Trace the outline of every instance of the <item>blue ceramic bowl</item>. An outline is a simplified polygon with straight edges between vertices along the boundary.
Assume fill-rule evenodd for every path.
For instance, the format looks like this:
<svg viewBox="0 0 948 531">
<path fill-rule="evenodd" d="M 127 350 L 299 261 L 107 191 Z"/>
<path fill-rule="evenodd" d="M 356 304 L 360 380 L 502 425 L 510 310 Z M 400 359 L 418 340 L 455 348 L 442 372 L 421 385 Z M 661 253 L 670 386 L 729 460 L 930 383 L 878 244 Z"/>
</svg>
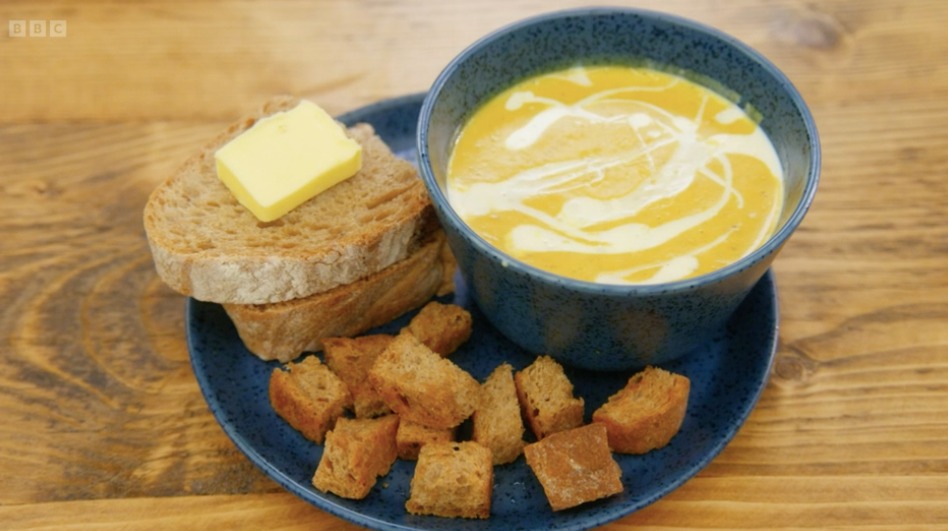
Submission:
<svg viewBox="0 0 948 531">
<path fill-rule="evenodd" d="M 417 146 L 420 171 L 474 301 L 498 330 L 528 351 L 548 354 L 566 364 L 594 370 L 623 370 L 658 364 L 686 355 L 720 334 L 727 320 L 763 274 L 804 217 L 816 191 L 820 165 L 820 147 L 814 120 L 798 92 L 780 71 L 753 49 L 716 30 L 675 16 L 633 9 L 595 8 L 556 12 L 521 21 L 480 39 L 455 58 L 437 78 L 422 105 L 418 127 Z M 526 77 L 583 63 L 655 64 L 691 73 L 709 87 L 739 95 L 738 105 L 760 112 L 761 125 L 773 143 L 785 174 L 785 206 L 776 232 L 761 248 L 727 267 L 699 277 L 662 284 L 646 285 L 608 285 L 569 279 L 527 265 L 494 248 L 467 226 L 449 204 L 445 189 L 446 166 L 457 132 L 474 111 L 491 97 Z"/>
</svg>

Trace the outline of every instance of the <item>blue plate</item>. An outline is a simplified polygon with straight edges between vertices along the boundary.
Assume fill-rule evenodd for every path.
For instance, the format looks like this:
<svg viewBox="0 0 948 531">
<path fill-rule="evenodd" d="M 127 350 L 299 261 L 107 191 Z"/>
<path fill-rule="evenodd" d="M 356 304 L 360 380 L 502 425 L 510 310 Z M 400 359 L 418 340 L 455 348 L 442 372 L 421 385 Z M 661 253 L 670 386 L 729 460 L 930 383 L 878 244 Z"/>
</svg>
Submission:
<svg viewBox="0 0 948 531">
<path fill-rule="evenodd" d="M 415 463 L 397 461 L 388 475 L 381 478 L 366 499 L 354 501 L 319 492 L 310 483 L 323 448 L 304 439 L 273 412 L 268 400 L 268 379 L 277 362 L 263 362 L 246 350 L 221 306 L 189 299 L 186 308 L 187 337 L 193 369 L 210 409 L 234 444 L 262 471 L 287 490 L 319 508 L 351 522 L 373 529 L 480 529 L 516 530 L 583 529 L 598 526 L 636 511 L 674 490 L 707 465 L 729 442 L 750 413 L 767 381 L 776 348 L 778 314 L 773 274 L 768 271 L 717 337 L 692 353 L 663 367 L 691 378 L 690 403 L 681 429 L 668 446 L 641 456 L 615 454 L 625 488 L 622 494 L 553 514 L 539 484 L 522 458 L 508 465 L 496 467 L 491 516 L 489 520 L 467 520 L 412 516 L 404 510 Z M 458 274 L 456 293 L 440 300 L 461 305 L 473 313 L 474 327 L 471 339 L 450 358 L 481 381 L 499 364 L 506 361 L 519 370 L 532 362 L 536 355 L 521 350 L 494 330 L 471 301 Z M 413 95 L 377 103 L 339 117 L 344 123 L 369 122 L 397 154 L 414 162 L 416 123 L 423 95 Z M 578 395 L 585 398 L 587 417 L 626 382 L 630 373 L 596 373 L 566 368 Z M 396 333 L 414 314 L 408 314 L 372 331 L 376 333 Z"/>
</svg>

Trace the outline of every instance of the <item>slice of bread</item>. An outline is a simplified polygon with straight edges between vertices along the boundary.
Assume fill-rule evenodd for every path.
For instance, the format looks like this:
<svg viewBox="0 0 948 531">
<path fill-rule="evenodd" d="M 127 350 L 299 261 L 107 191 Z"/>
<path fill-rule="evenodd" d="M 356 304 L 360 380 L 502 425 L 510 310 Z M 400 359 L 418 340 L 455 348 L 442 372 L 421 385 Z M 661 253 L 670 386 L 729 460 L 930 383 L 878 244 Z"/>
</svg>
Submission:
<svg viewBox="0 0 948 531">
<path fill-rule="evenodd" d="M 549 356 L 539 356 L 532 364 L 515 374 L 517 393 L 523 415 L 537 439 L 541 439 L 553 433 L 577 427 L 583 424 L 584 416 L 584 398 L 574 397 L 573 386 L 566 375 L 561 365 Z"/>
<path fill-rule="evenodd" d="M 330 369 L 314 356 L 309 356 L 297 363 L 288 364 L 285 370 L 276 367 L 272 372 L 269 382 L 269 400 L 276 413 L 309 440 L 322 444 L 326 433 L 352 404 L 352 398 L 347 387 Z"/>
<path fill-rule="evenodd" d="M 500 465 L 512 462 L 521 454 L 524 446 L 523 436 L 525 431 L 522 419 L 513 376 L 513 368 L 509 363 L 503 363 L 494 369 L 482 385 L 479 404 L 472 417 L 472 439 L 492 450 L 494 465 Z"/>
<path fill-rule="evenodd" d="M 352 499 L 363 499 L 368 495 L 378 478 L 388 473 L 397 456 L 395 442 L 395 437 L 399 421 L 397 416 L 389 415 L 373 419 L 358 419 L 340 418 L 333 430 L 328 433 L 322 455 L 312 480 L 314 487 L 323 492 L 331 492 L 342 497 Z"/>
<path fill-rule="evenodd" d="M 559 511 L 622 492 L 624 488 L 621 482 L 621 470 L 610 452 L 605 426 L 593 423 L 580 427 L 555 433 L 538 442 L 527 445 L 524 450 L 527 463 L 538 479 L 553 511 Z"/>
<path fill-rule="evenodd" d="M 238 304 L 262 304 L 301 298 L 364 278 L 408 257 L 437 225 L 430 199 L 413 165 L 395 156 L 367 123 L 348 128 L 348 134 L 363 147 L 363 168 L 353 176 L 323 192 L 276 220 L 265 224 L 239 203 L 216 175 L 214 152 L 264 116 L 293 108 L 300 100 L 283 96 L 270 101 L 217 136 L 152 192 L 143 212 L 144 226 L 158 274 L 174 290 L 203 301 Z"/>
<path fill-rule="evenodd" d="M 331 337 L 323 340 L 324 357 L 327 366 L 345 383 L 352 394 L 354 403 L 353 407 L 356 418 L 371 418 L 387 414 L 391 412 L 368 380 L 368 372 L 381 352 L 390 344 L 394 337 L 386 334 L 373 334 L 356 337 Z"/>
<path fill-rule="evenodd" d="M 594 422 L 603 424 L 607 428 L 610 447 L 617 453 L 640 454 L 666 446 L 679 430 L 684 419 L 690 390 L 690 381 L 687 377 L 654 367 L 649 367 L 631 376 L 624 388 L 610 397 L 591 417 Z"/>
<path fill-rule="evenodd" d="M 456 427 L 471 415 L 478 404 L 480 389 L 479 383 L 468 373 L 450 361 L 431 350 L 412 334 L 408 332 L 401 332 L 378 358 L 369 372 L 369 380 L 389 407 L 404 419 L 437 429 L 448 429 Z"/>
<path fill-rule="evenodd" d="M 259 305 L 223 304 L 246 348 L 262 359 L 286 361 L 296 358 L 303 352 L 317 352 L 323 349 L 322 340 L 328 337 L 353 336 L 385 323 L 423 304 L 438 292 L 448 272 L 443 261 L 445 242 L 442 230 L 429 234 L 429 241 L 405 259 L 380 272 L 354 282 L 311 296 L 278 303 Z"/>
<path fill-rule="evenodd" d="M 432 350 L 443 356 L 450 355 L 462 344 L 469 339 L 472 331 L 472 318 L 470 313 L 462 307 L 451 304 L 443 304 L 436 301 L 431 301 L 423 307 L 411 320 L 406 328 Z"/>
<path fill-rule="evenodd" d="M 491 451 L 475 442 L 467 441 L 458 443 L 438 442 L 427 444 L 421 448 L 413 477 L 410 483 L 410 496 L 405 505 L 407 511 L 412 514 L 458 518 L 487 519 L 490 515 L 493 486 L 493 471 Z"/>
</svg>

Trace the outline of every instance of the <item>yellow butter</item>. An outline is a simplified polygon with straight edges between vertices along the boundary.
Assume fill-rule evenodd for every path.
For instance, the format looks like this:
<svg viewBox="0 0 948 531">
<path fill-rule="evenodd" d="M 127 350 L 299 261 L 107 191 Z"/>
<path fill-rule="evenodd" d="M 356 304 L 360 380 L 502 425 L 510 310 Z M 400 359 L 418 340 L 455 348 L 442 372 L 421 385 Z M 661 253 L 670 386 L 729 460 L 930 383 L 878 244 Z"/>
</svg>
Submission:
<svg viewBox="0 0 948 531">
<path fill-rule="evenodd" d="M 217 175 L 242 205 L 249 209 L 260 221 L 267 222 L 277 219 L 314 196 L 352 176 L 362 167 L 362 148 L 357 142 L 347 137 L 342 127 L 319 106 L 304 100 L 295 108 L 260 119 L 250 128 L 215 152 Z"/>
</svg>

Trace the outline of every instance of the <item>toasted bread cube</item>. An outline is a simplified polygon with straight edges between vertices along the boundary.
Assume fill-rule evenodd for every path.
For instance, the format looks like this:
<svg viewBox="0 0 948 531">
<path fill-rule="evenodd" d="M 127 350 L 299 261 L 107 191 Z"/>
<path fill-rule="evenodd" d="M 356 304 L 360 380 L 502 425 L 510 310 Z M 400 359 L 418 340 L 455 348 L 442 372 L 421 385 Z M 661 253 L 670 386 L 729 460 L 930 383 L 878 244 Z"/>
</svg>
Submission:
<svg viewBox="0 0 948 531">
<path fill-rule="evenodd" d="M 387 405 L 403 419 L 432 428 L 447 429 L 456 427 L 472 414 L 478 402 L 480 387 L 477 381 L 468 373 L 447 359 L 442 357 L 430 349 L 411 333 L 401 332 L 379 356 L 369 373 L 370 381 Z"/>
<path fill-rule="evenodd" d="M 332 428 L 338 418 L 353 404 L 352 397 L 346 385 L 325 365 L 316 356 L 309 356 L 296 363 L 289 363 L 284 370 L 277 368 L 272 371 L 269 383 L 269 399 L 275 412 L 306 438 L 317 443 L 323 443 L 326 432 Z"/>
<path fill-rule="evenodd" d="M 610 397 L 607 402 L 594 412 L 592 418 L 594 422 L 601 423 L 607 428 L 609 443 L 614 452 L 632 454 L 641 454 L 666 446 L 679 430 L 684 419 L 690 390 L 690 381 L 687 377 L 654 367 L 648 367 L 630 378 L 624 388 Z"/>
<path fill-rule="evenodd" d="M 515 460 L 522 452 L 525 443 L 523 439 L 525 429 L 522 419 L 511 364 L 503 363 L 492 372 L 481 386 L 480 402 L 472 417 L 472 440 L 477 442 L 491 449 L 495 465 L 507 464 Z"/>
<path fill-rule="evenodd" d="M 407 511 L 411 514 L 483 519 L 489 518 L 493 485 L 493 470 L 491 453 L 489 449 L 471 441 L 457 443 L 451 442 L 436 442 L 422 446 L 410 486 L 410 496 L 405 505 Z"/>
<path fill-rule="evenodd" d="M 527 463 L 539 481 L 553 511 L 559 511 L 622 492 L 621 471 L 609 448 L 605 426 L 595 423 L 552 434 L 540 441 L 527 445 L 523 450 Z"/>
<path fill-rule="evenodd" d="M 578 427 L 583 424 L 584 411 L 584 399 L 574 397 L 572 385 L 560 364 L 548 356 L 540 356 L 532 364 L 515 374 L 517 393 L 523 415 L 538 440 L 556 432 Z"/>
<path fill-rule="evenodd" d="M 460 306 L 432 301 L 423 307 L 412 319 L 406 328 L 432 350 L 441 355 L 446 356 L 452 353 L 462 344 L 469 339 L 472 329 L 472 318 L 469 312 Z"/>
<path fill-rule="evenodd" d="M 312 480 L 314 487 L 323 492 L 331 492 L 342 497 L 352 499 L 361 499 L 366 497 L 379 477 L 388 473 L 397 456 L 395 438 L 399 420 L 394 414 L 382 417 L 370 419 L 358 419 L 340 418 L 334 429 L 327 434 L 323 453 Z"/>
<path fill-rule="evenodd" d="M 394 336 L 383 334 L 373 334 L 353 338 L 343 337 L 328 338 L 323 340 L 324 356 L 328 367 L 348 386 L 353 398 L 355 417 L 360 418 L 368 418 L 385 415 L 391 412 L 368 380 L 368 372 L 380 354 L 393 340 Z"/>
<path fill-rule="evenodd" d="M 399 425 L 396 435 L 396 444 L 399 458 L 405 460 L 417 460 L 421 448 L 428 443 L 437 442 L 452 442 L 455 438 L 455 429 L 440 429 L 430 428 L 417 423 L 406 420 L 402 420 Z"/>
</svg>

